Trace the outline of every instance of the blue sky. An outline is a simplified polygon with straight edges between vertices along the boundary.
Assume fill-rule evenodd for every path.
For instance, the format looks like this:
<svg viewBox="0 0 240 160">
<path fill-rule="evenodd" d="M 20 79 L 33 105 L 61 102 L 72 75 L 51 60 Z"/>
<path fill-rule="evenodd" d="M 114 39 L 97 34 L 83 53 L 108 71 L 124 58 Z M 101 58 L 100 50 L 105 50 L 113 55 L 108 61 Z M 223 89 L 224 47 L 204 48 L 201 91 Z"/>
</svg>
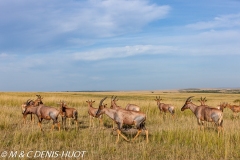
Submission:
<svg viewBox="0 0 240 160">
<path fill-rule="evenodd" d="M 155 90 L 197 88 L 240 88 L 240 77 L 239 73 L 240 65 L 240 0 L 204 0 L 200 1 L 182 0 L 165 0 L 161 1 L 147 0 L 71 0 L 67 1 L 61 0 L 23 0 L 19 1 L 7 0 L 0 0 L 0 91 L 69 91 L 92 90 Z"/>
</svg>

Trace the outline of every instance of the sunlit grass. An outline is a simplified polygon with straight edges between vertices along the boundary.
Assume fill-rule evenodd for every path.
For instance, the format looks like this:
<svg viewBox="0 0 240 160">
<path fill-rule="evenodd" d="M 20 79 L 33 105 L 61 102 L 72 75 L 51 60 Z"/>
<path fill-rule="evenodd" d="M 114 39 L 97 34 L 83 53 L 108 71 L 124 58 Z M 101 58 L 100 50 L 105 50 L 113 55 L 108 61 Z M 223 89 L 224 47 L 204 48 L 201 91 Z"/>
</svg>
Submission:
<svg viewBox="0 0 240 160">
<path fill-rule="evenodd" d="M 211 123 L 206 124 L 205 131 L 199 131 L 196 119 L 192 112 L 189 110 L 182 112 L 180 110 L 184 103 L 187 97 L 194 95 L 193 102 L 199 104 L 197 100 L 201 97 L 207 97 L 207 104 L 211 106 L 216 106 L 221 102 L 232 102 L 240 97 L 238 94 L 202 93 L 198 93 L 158 92 L 150 93 L 152 92 L 144 92 L 51 92 L 44 93 L 22 92 L 14 93 L 8 92 L 0 92 L 0 113 L 1 117 L 0 122 L 0 152 L 6 150 L 31 151 L 42 150 L 59 151 L 64 151 L 83 150 L 88 151 L 83 159 L 144 159 L 142 160 L 151 159 L 240 159 L 240 131 L 239 133 L 240 125 L 239 119 L 232 119 L 232 111 L 228 109 L 224 109 L 224 133 L 219 136 Z M 143 132 L 136 141 L 128 143 L 121 138 L 119 143 L 115 145 L 116 133 L 112 131 L 112 122 L 105 114 L 104 119 L 105 130 L 101 130 L 97 127 L 93 128 L 88 128 L 89 122 L 87 111 L 88 107 L 86 101 L 91 99 L 96 101 L 94 105 L 97 109 L 100 100 L 107 95 L 108 99 L 104 102 L 110 106 L 110 99 L 113 94 L 118 97 L 118 105 L 124 107 L 129 103 L 133 103 L 139 105 L 142 111 L 147 114 L 146 126 L 149 131 L 149 144 L 145 143 L 145 135 Z M 36 94 L 40 94 L 43 98 L 44 104 L 58 108 L 57 103 L 61 100 L 67 101 L 68 105 L 77 109 L 79 113 L 79 127 L 76 132 L 74 124 L 66 130 L 57 131 L 57 127 L 52 133 L 50 130 L 52 122 L 44 121 L 42 125 L 44 132 L 41 132 L 37 124 L 37 117 L 32 124 L 27 116 L 27 124 L 23 124 L 20 105 L 29 99 L 36 99 Z M 163 102 L 174 105 L 176 109 L 175 119 L 169 113 L 165 116 L 160 113 L 154 100 L 156 96 L 161 96 Z M 125 133 L 127 137 L 131 138 L 133 136 Z M 95 125 L 99 124 L 96 120 Z"/>
</svg>

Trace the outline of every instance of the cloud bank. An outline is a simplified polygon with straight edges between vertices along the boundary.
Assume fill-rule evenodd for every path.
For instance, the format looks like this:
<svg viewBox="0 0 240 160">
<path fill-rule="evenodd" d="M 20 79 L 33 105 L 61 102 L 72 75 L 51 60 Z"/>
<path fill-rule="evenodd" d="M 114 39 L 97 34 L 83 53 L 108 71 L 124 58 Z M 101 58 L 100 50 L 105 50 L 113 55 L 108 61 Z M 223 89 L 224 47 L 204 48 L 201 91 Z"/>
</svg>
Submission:
<svg viewBox="0 0 240 160">
<path fill-rule="evenodd" d="M 166 5 L 160 6 L 144 0 L 139 0 L 131 1 L 125 0 L 117 1 L 99 0 L 77 1 L 49 1 L 45 0 L 41 1 L 35 1 L 25 0 L 16 2 L 4 0 L 0 2 L 0 17 L 2 25 L 0 27 L 1 38 L 0 39 L 0 43 L 3 47 L 0 51 L 0 53 L 5 51 L 9 53 L 19 50 L 29 53 L 30 52 L 46 52 L 59 49 L 57 48 L 79 48 L 90 43 L 91 44 L 96 43 L 94 39 L 111 37 L 139 31 L 150 23 L 163 18 L 169 13 L 170 7 Z"/>
<path fill-rule="evenodd" d="M 2 0 L 0 4 L 0 71 L 1 75 L 0 84 L 0 90 L 14 91 L 79 90 L 121 90 L 177 88 L 218 87 L 238 86 L 239 77 L 238 73 L 240 54 L 240 15 L 239 10 L 236 6 L 240 3 L 234 0 L 235 6 L 230 1 L 224 1 L 224 5 L 216 5 L 215 2 L 204 1 L 193 3 L 189 1 L 182 1 L 180 6 L 178 2 L 142 0 L 131 1 L 127 0 L 116 1 L 110 0 L 84 0 L 80 1 L 46 0 L 39 1 L 25 0 L 20 1 Z M 204 12 L 193 14 L 193 11 L 204 11 Z M 204 81 L 201 77 L 207 77 Z M 210 11 L 209 6 L 214 8 Z"/>
</svg>

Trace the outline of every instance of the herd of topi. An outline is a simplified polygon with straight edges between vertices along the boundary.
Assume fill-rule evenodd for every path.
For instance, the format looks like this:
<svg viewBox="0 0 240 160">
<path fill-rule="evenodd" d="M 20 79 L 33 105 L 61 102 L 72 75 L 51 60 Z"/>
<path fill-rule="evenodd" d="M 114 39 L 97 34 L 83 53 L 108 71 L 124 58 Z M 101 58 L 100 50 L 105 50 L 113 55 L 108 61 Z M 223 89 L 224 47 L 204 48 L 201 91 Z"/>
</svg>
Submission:
<svg viewBox="0 0 240 160">
<path fill-rule="evenodd" d="M 127 141 L 131 141 L 127 137 L 122 134 L 121 130 L 123 127 L 123 125 L 127 125 L 134 126 L 138 129 L 137 133 L 132 140 L 136 139 L 142 131 L 145 131 L 146 139 L 148 144 L 148 131 L 145 126 L 146 114 L 140 111 L 140 107 L 134 104 L 127 104 L 125 109 L 120 106 L 118 106 L 116 102 L 118 101 L 117 97 L 111 96 L 111 104 L 110 108 L 106 107 L 108 105 L 103 103 L 107 97 L 104 97 L 100 102 L 98 108 L 94 108 L 92 104 L 96 101 L 86 101 L 88 105 L 88 113 L 90 118 L 90 122 L 89 127 L 94 127 L 93 118 L 98 118 L 101 127 L 103 127 L 102 115 L 105 114 L 113 120 L 113 129 L 115 124 L 117 124 L 117 137 L 116 144 L 119 140 L 120 136 Z M 40 95 L 36 95 L 38 99 L 34 100 L 29 99 L 25 103 L 21 104 L 24 123 L 26 123 L 26 117 L 29 113 L 31 116 L 31 122 L 32 120 L 32 114 L 36 115 L 38 119 L 38 125 L 43 132 L 41 124 L 43 119 L 48 120 L 53 120 L 53 124 L 51 128 L 53 130 L 56 124 L 60 132 L 60 124 L 58 120 L 59 114 L 62 118 L 62 126 L 66 129 L 66 122 L 67 118 L 74 119 L 77 130 L 78 126 L 78 120 L 77 122 L 78 115 L 78 111 L 75 109 L 67 106 L 66 102 L 62 101 L 58 103 L 60 107 L 59 109 L 52 107 L 44 105 L 42 99 L 43 99 Z M 195 114 L 200 130 L 204 128 L 204 121 L 210 122 L 214 122 L 217 128 L 218 134 L 223 130 L 223 109 L 227 107 L 231 109 L 234 113 L 236 117 L 236 113 L 240 111 L 240 106 L 232 105 L 225 103 L 221 103 L 217 108 L 211 107 L 205 104 L 207 97 L 199 99 L 200 105 L 193 104 L 192 100 L 193 96 L 186 99 L 186 101 L 181 110 L 189 109 Z M 174 118 L 175 109 L 173 105 L 161 103 L 161 99 L 159 95 L 155 100 L 160 111 L 160 112 L 166 114 L 168 111 Z M 69 123 L 70 126 L 70 120 Z"/>
</svg>

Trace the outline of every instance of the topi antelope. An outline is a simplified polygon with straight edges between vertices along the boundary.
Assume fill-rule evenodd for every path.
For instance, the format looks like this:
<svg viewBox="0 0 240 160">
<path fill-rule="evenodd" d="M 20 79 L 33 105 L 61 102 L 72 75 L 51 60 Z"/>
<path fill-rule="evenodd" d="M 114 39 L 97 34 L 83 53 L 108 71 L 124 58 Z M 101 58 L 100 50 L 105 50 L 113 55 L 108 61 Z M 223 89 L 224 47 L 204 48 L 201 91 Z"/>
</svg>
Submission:
<svg viewBox="0 0 240 160">
<path fill-rule="evenodd" d="M 223 113 L 222 111 L 217 109 L 218 108 L 211 108 L 207 106 L 198 106 L 192 103 L 192 102 L 191 98 L 195 96 L 188 97 L 185 103 L 181 109 L 181 111 L 184 111 L 186 109 L 190 109 L 195 115 L 197 119 L 198 124 L 200 127 L 200 131 L 202 126 L 204 131 L 204 127 L 203 125 L 204 121 L 210 122 L 214 122 L 216 124 L 218 131 L 218 135 L 220 129 L 222 132 L 223 126 L 222 128 L 223 120 Z"/>
<path fill-rule="evenodd" d="M 44 103 L 42 101 L 43 98 L 39 95 L 35 95 L 38 97 L 34 102 L 35 106 L 37 106 Z"/>
<path fill-rule="evenodd" d="M 76 109 L 74 108 L 69 108 L 65 102 L 64 101 L 60 101 L 58 104 L 60 105 L 60 114 L 62 117 L 62 127 L 63 125 L 65 129 L 66 127 L 66 119 L 69 118 L 73 118 L 75 122 L 76 128 L 77 130 L 78 126 L 78 120 L 77 122 L 78 114 L 78 113 Z M 70 126 L 71 119 L 69 119 L 69 124 Z"/>
<path fill-rule="evenodd" d="M 98 108 L 95 108 L 91 105 L 96 102 L 91 100 L 92 101 L 88 101 L 90 100 L 86 101 L 88 105 L 88 110 L 89 118 L 90 122 L 89 127 L 94 127 L 94 120 L 92 119 L 97 118 L 96 115 L 96 111 L 97 113 Z M 98 117 L 100 128 L 104 126 L 103 125 L 102 115 Z"/>
<path fill-rule="evenodd" d="M 111 104 L 110 108 L 113 109 L 117 110 L 122 109 L 120 105 L 119 107 L 116 103 L 116 101 L 117 101 L 119 100 L 115 98 L 117 98 L 117 96 L 114 97 L 113 95 L 111 98 Z M 113 121 L 112 129 L 113 128 L 114 130 L 114 127 L 115 121 Z"/>
<path fill-rule="evenodd" d="M 161 103 L 162 98 L 161 100 L 160 95 L 158 98 L 157 95 L 155 100 L 157 103 L 157 105 L 160 111 L 160 112 L 164 112 L 165 116 L 168 110 L 169 114 L 170 112 L 173 117 L 175 112 L 174 106 L 170 104 L 167 104 Z"/>
<path fill-rule="evenodd" d="M 23 123 L 26 124 L 26 118 L 29 113 L 31 117 L 31 122 L 33 122 L 33 119 L 32 114 L 35 114 L 36 107 L 32 108 L 32 109 L 25 113 L 24 113 L 26 109 L 27 106 L 32 105 L 34 106 L 34 101 L 30 99 L 29 98 L 26 102 L 21 105 L 23 117 Z"/>
<path fill-rule="evenodd" d="M 226 107 L 232 110 L 233 112 L 233 118 L 236 118 L 238 112 L 240 112 L 240 106 L 236 105 L 227 104 Z"/>
<path fill-rule="evenodd" d="M 125 124 L 130 125 L 134 125 L 137 127 L 138 131 L 134 138 L 132 139 L 134 140 L 138 137 L 140 133 L 144 130 L 146 134 L 146 140 L 148 144 L 148 131 L 145 126 L 146 116 L 147 115 L 141 112 L 138 112 L 121 109 L 116 109 L 106 108 L 104 104 L 103 106 L 103 101 L 108 97 L 104 97 L 100 102 L 98 110 L 96 114 L 97 117 L 103 114 L 105 114 L 109 117 L 114 121 L 115 121 L 118 127 L 117 132 L 118 136 L 116 142 L 117 144 L 119 140 L 119 136 L 121 136 L 127 141 L 129 141 L 126 136 L 125 136 L 121 133 L 121 129 L 124 123 Z"/>
<path fill-rule="evenodd" d="M 43 98 L 39 95 L 35 95 L 38 97 L 35 101 L 28 99 L 30 100 L 26 100 L 28 101 L 24 103 L 21 105 L 22 110 L 22 114 L 23 114 L 27 105 L 32 105 L 36 107 L 40 105 L 38 104 L 43 104 L 42 100 Z M 26 123 L 26 118 L 27 114 L 23 116 L 23 119 L 25 125 Z M 33 122 L 32 113 L 31 112 L 27 113 L 30 114 L 31 118 L 32 123 Z"/>
<path fill-rule="evenodd" d="M 43 131 L 42 128 L 41 124 L 43 119 L 50 120 L 52 119 L 53 120 L 52 131 L 53 129 L 56 123 L 57 125 L 58 123 L 58 128 L 60 132 L 60 123 L 57 121 L 58 117 L 59 113 L 60 115 L 60 111 L 55 108 L 43 105 L 44 104 L 40 104 L 40 105 L 36 107 L 32 104 L 29 102 L 27 105 L 23 114 L 24 115 L 28 114 L 29 112 L 33 112 L 32 113 L 37 115 L 39 123 L 38 121 L 39 128 L 40 126 L 41 131 Z M 40 103 L 40 100 L 37 102 Z"/>
<path fill-rule="evenodd" d="M 117 96 L 113 97 L 115 96 L 112 96 L 111 101 L 111 107 L 109 108 L 118 110 L 121 109 L 119 110 L 124 110 L 122 107 L 118 106 L 116 102 L 118 101 Z M 136 112 L 140 111 L 140 107 L 136 106 L 138 105 L 132 104 L 128 104 L 125 109 L 125 110 L 134 111 L 138 111 Z M 114 130 L 114 125 L 115 123 L 113 120 L 113 128 Z M 130 127 L 132 126 L 128 127 L 126 128 L 132 128 Z M 127 126 L 122 126 L 125 127 Z"/>
<path fill-rule="evenodd" d="M 140 111 L 140 107 L 135 104 L 127 104 L 125 108 L 127 110 L 136 111 Z M 111 101 L 111 107 L 109 108 L 116 108 L 114 109 L 121 108 L 121 107 L 116 104 L 116 100 L 117 101 L 119 100 L 115 98 L 117 98 L 117 96 L 113 97 L 115 96 L 112 96 Z"/>
<path fill-rule="evenodd" d="M 220 102 L 220 106 L 219 104 L 216 108 L 222 111 L 223 113 L 224 108 L 226 108 L 228 104 L 229 103 L 223 102 L 221 104 Z"/>
<path fill-rule="evenodd" d="M 118 100 L 117 98 L 116 100 L 117 96 L 114 97 L 113 95 L 111 98 L 111 104 L 110 108 L 113 109 L 124 109 L 122 107 L 117 105 L 116 103 Z"/>
<path fill-rule="evenodd" d="M 43 119 L 50 120 L 52 119 L 53 120 L 52 131 L 56 123 L 58 126 L 59 132 L 60 130 L 60 123 L 58 121 L 58 117 L 60 113 L 60 111 L 55 108 L 43 105 L 41 105 L 37 107 L 37 114 L 36 114 L 38 118 L 39 122 L 40 123 L 38 123 L 42 131 L 42 129 L 41 124 Z"/>
</svg>

